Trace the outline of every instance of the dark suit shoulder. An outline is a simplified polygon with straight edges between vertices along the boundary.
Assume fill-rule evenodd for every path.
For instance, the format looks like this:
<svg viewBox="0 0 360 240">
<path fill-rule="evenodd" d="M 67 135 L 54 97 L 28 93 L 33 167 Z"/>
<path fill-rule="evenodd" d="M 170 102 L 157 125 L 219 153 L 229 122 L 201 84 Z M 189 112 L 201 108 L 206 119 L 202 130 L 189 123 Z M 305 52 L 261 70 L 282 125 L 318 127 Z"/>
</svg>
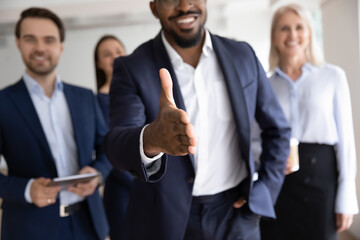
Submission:
<svg viewBox="0 0 360 240">
<path fill-rule="evenodd" d="M 64 86 L 65 88 L 65 86 L 70 89 L 72 89 L 76 91 L 85 92 L 92 92 L 92 90 L 88 88 L 75 85 L 65 82 L 63 82 Z"/>
<path fill-rule="evenodd" d="M 135 57 L 135 59 L 138 55 L 142 55 L 147 52 L 151 52 L 151 51 L 153 44 L 154 39 L 151 39 L 137 47 L 133 52 L 133 53 L 127 56 L 131 57 Z"/>
<path fill-rule="evenodd" d="M 254 55 L 254 51 L 250 44 L 244 41 L 239 41 L 216 35 L 211 35 L 213 41 L 217 41 L 222 43 L 224 47 L 233 52 L 235 51 L 237 53 L 241 52 L 243 54 L 247 54 Z"/>
<path fill-rule="evenodd" d="M 67 83 L 64 82 L 64 91 L 71 91 L 76 94 L 85 95 L 90 95 L 95 97 L 95 96 L 92 90 L 84 87 L 82 87 Z"/>
<path fill-rule="evenodd" d="M 145 65 L 142 63 L 146 62 L 150 62 L 153 57 L 153 39 L 150 40 L 144 43 L 139 46 L 130 54 L 129 55 L 120 57 L 114 61 L 119 61 L 126 62 L 126 64 L 133 67 L 141 66 Z"/>
<path fill-rule="evenodd" d="M 7 106 L 6 102 L 8 101 L 7 92 L 9 91 L 9 87 L 7 87 L 1 90 L 0 91 L 0 109 L 2 109 L 6 104 Z"/>
<path fill-rule="evenodd" d="M 25 85 L 22 79 L 20 79 L 20 80 L 5 87 L 0 90 L 0 93 L 3 94 L 7 92 L 12 91 L 19 88 L 19 87 L 24 86 L 25 86 Z"/>
<path fill-rule="evenodd" d="M 0 90 L 0 103 L 3 103 L 7 98 L 8 100 L 8 94 L 12 94 L 10 93 L 15 92 L 22 87 L 26 87 L 25 86 L 24 82 L 21 79 L 15 83 L 12 84 L 7 86 Z"/>
</svg>

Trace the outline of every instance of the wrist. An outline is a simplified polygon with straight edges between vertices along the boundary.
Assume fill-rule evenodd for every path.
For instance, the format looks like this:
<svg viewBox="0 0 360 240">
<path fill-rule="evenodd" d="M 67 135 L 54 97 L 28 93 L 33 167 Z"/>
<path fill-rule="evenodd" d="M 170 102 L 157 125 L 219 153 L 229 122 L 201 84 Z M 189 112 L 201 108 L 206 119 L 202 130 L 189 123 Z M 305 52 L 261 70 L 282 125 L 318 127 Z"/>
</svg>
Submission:
<svg viewBox="0 0 360 240">
<path fill-rule="evenodd" d="M 150 158 L 155 156 L 161 153 L 161 151 L 154 146 L 153 141 L 152 127 L 151 124 L 145 127 L 147 128 L 144 129 L 143 138 L 143 149 L 146 156 Z"/>
</svg>

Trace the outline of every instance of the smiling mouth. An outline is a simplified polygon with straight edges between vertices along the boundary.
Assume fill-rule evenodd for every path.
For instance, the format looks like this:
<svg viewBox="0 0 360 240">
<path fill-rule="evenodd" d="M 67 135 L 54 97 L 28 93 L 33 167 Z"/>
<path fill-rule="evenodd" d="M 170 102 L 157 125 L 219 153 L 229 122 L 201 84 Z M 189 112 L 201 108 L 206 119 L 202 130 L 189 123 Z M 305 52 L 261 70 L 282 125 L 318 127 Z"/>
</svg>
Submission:
<svg viewBox="0 0 360 240">
<path fill-rule="evenodd" d="M 195 21 L 195 17 L 190 17 L 182 19 L 175 21 L 179 24 L 187 24 L 191 23 Z"/>
<path fill-rule="evenodd" d="M 195 27 L 195 23 L 197 19 L 197 16 L 191 15 L 187 15 L 189 16 L 184 16 L 173 19 L 173 21 L 178 28 L 182 31 L 188 31 L 194 28 Z"/>
<path fill-rule="evenodd" d="M 31 58 L 32 60 L 38 63 L 43 63 L 47 61 L 48 59 L 46 56 L 42 55 L 33 55 Z"/>
<path fill-rule="evenodd" d="M 44 61 L 45 59 L 45 57 L 41 56 L 35 56 L 34 59 L 40 61 Z"/>
<path fill-rule="evenodd" d="M 290 41 L 292 42 L 287 42 L 286 45 L 290 47 L 294 47 L 300 45 L 295 41 Z"/>
</svg>

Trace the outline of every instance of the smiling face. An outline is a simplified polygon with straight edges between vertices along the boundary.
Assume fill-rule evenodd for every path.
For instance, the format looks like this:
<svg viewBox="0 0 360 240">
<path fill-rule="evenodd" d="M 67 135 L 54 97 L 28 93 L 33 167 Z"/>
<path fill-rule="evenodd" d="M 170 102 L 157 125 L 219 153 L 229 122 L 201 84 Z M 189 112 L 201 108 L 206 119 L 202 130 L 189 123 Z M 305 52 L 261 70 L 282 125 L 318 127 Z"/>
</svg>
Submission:
<svg viewBox="0 0 360 240">
<path fill-rule="evenodd" d="M 204 27 L 206 20 L 207 16 L 206 5 L 206 0 L 195 0 L 191 1 L 187 0 L 180 0 L 179 3 L 171 8 L 164 6 L 163 2 L 167 2 L 169 0 L 156 0 L 149 3 L 153 14 L 159 19 L 166 38 L 172 46 L 177 45 L 183 48 L 187 48 L 195 46 L 200 43 L 204 36 Z"/>
<path fill-rule="evenodd" d="M 113 63 L 115 58 L 126 55 L 125 54 L 125 50 L 121 43 L 115 39 L 110 38 L 101 42 L 99 46 L 98 45 L 97 53 L 98 59 L 96 64 L 99 69 L 103 70 L 106 76 L 111 76 L 113 71 Z"/>
<path fill-rule="evenodd" d="M 47 76 L 55 73 L 55 69 L 58 63 L 63 50 L 63 44 L 60 40 L 60 36 L 58 28 L 55 23 L 48 19 L 42 18 L 34 18 L 30 17 L 24 19 L 21 24 L 20 31 L 20 36 L 16 40 L 17 46 L 22 56 L 22 58 L 26 66 L 26 72 L 34 78 Z"/>
<path fill-rule="evenodd" d="M 310 42 L 311 33 L 305 21 L 302 19 L 295 13 L 291 11 L 288 11 L 281 16 L 278 21 L 272 34 L 273 42 L 275 47 L 279 53 L 280 58 L 284 58 L 299 57 L 306 59 L 305 54 Z"/>
</svg>

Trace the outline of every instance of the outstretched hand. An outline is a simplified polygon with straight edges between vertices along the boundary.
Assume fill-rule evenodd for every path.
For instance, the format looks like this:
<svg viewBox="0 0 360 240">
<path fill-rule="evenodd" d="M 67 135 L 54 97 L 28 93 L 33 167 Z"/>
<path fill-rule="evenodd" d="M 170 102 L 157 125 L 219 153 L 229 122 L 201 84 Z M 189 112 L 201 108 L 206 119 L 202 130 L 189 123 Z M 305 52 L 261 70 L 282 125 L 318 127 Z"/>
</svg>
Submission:
<svg viewBox="0 0 360 240">
<path fill-rule="evenodd" d="M 189 154 L 189 153 L 194 154 L 196 149 L 196 140 L 195 131 L 186 112 L 177 108 L 173 96 L 172 86 L 173 86 L 171 77 L 169 73 L 166 69 L 162 68 L 159 73 L 160 75 L 162 89 L 160 99 L 159 112 L 157 118 L 150 124 L 147 127 L 144 131 L 144 152 L 148 157 L 152 157 L 162 152 L 173 155 L 179 156 Z"/>
</svg>

